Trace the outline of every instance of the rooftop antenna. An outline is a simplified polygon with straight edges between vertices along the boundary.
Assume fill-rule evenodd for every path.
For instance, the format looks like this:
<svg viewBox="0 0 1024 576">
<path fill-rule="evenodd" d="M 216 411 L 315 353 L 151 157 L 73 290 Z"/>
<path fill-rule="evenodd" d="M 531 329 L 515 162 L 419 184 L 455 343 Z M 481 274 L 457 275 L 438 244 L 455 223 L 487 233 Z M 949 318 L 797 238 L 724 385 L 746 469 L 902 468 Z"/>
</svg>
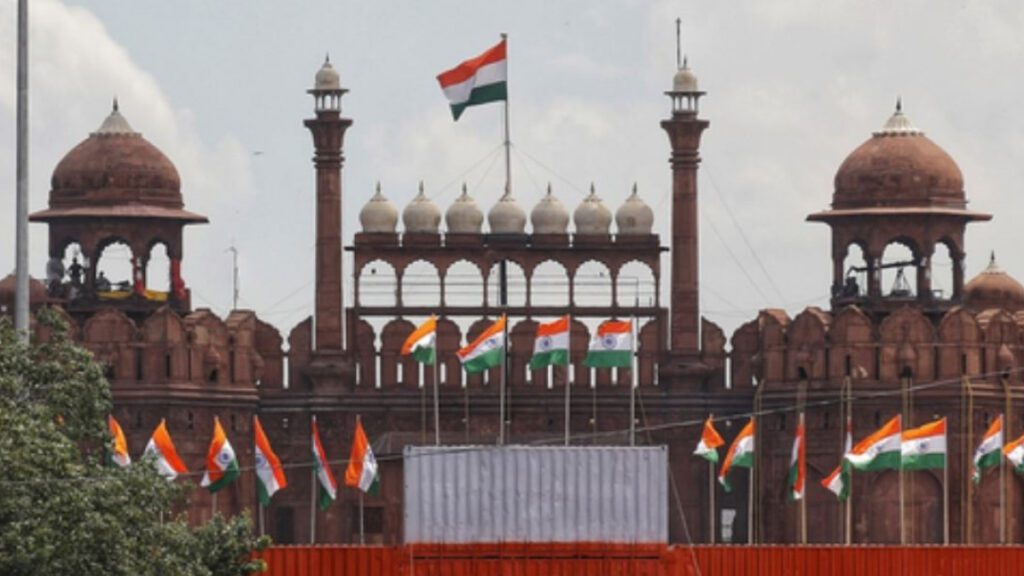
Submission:
<svg viewBox="0 0 1024 576">
<path fill-rule="evenodd" d="M 234 240 L 232 240 L 232 244 L 225 252 L 232 252 L 233 266 L 233 303 L 232 310 L 238 310 L 239 290 L 239 279 L 238 256 L 238 251 L 234 244 Z"/>
<path fill-rule="evenodd" d="M 681 18 L 677 17 L 676 22 L 676 31 L 677 65 L 677 69 L 682 69 L 681 48 Z"/>
</svg>

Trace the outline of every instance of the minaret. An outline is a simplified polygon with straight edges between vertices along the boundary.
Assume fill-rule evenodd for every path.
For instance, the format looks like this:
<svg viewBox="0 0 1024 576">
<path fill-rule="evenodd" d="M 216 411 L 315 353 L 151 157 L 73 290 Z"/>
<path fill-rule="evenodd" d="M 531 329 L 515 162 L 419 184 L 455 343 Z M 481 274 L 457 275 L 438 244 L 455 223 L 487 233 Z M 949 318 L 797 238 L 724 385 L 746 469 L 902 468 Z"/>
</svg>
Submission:
<svg viewBox="0 0 1024 576">
<path fill-rule="evenodd" d="M 314 97 L 316 117 L 303 122 L 312 134 L 315 148 L 314 164 L 316 171 L 316 211 L 315 334 L 315 354 L 322 356 L 339 355 L 344 349 L 343 333 L 342 244 L 342 197 L 341 170 L 343 163 L 343 143 L 345 133 L 353 120 L 341 117 L 341 97 L 348 91 L 341 88 L 339 76 L 331 64 L 328 56 L 316 75 L 314 88 L 308 91 Z"/>
<path fill-rule="evenodd" d="M 698 117 L 698 102 L 703 93 L 698 90 L 697 79 L 684 57 L 680 63 L 678 34 L 680 25 L 677 19 L 677 71 L 674 77 L 672 90 L 665 93 L 671 98 L 672 116 L 660 124 L 669 136 L 672 152 L 670 160 L 673 177 L 671 251 L 671 283 L 670 292 L 671 314 L 671 338 L 670 345 L 672 372 L 699 362 L 700 346 L 699 265 L 699 244 L 697 186 L 697 175 L 700 139 L 709 122 Z"/>
</svg>

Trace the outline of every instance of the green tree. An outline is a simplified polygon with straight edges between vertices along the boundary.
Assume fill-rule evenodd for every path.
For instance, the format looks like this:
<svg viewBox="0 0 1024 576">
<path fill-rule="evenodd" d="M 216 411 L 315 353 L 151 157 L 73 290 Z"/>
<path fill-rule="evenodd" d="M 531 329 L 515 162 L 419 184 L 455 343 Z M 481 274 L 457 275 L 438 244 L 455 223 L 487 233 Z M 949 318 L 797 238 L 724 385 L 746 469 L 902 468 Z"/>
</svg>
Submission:
<svg viewBox="0 0 1024 576">
<path fill-rule="evenodd" d="M 253 537 L 249 517 L 219 518 L 196 528 L 189 527 L 183 516 L 172 516 L 172 509 L 184 502 L 189 486 L 164 480 L 146 463 L 121 469 L 104 466 L 104 448 L 110 440 L 104 421 L 111 408 L 111 393 L 100 367 L 93 360 L 90 353 L 74 345 L 67 337 L 66 328 L 56 314 L 43 311 L 39 318 L 54 334 L 46 343 L 27 346 L 19 342 L 8 320 L 0 318 L 0 575 L 58 574 L 235 576 L 261 569 L 261 562 L 251 560 L 251 553 L 266 546 L 268 539 Z"/>
</svg>

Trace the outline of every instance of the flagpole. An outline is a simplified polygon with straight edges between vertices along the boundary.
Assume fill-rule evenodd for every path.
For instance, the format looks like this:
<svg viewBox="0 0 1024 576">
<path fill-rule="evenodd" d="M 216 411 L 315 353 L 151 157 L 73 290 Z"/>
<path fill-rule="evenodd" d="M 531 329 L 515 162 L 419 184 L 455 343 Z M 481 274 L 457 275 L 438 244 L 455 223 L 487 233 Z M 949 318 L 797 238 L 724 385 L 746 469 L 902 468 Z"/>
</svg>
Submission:
<svg viewBox="0 0 1024 576">
<path fill-rule="evenodd" d="M 258 521 L 260 537 L 265 535 L 265 508 L 262 503 L 258 503 Z"/>
<path fill-rule="evenodd" d="M 900 536 L 902 545 L 906 545 L 905 506 L 905 474 L 901 463 L 898 473 L 899 497 L 899 514 Z M 905 376 L 901 378 L 902 388 L 902 402 L 900 418 L 900 430 L 903 430 L 908 399 L 908 378 Z"/>
<path fill-rule="evenodd" d="M 510 137 L 509 102 L 507 69 L 508 65 L 507 50 L 507 42 L 508 36 L 505 32 L 501 34 L 502 42 L 506 42 L 506 96 L 504 102 L 504 140 L 505 156 L 506 178 L 505 195 L 511 195 L 511 171 L 510 148 L 511 148 Z"/>
<path fill-rule="evenodd" d="M 943 433 L 947 442 L 943 470 L 943 515 L 944 525 L 943 540 L 945 545 L 949 545 L 950 541 L 949 514 L 949 473 L 948 475 L 949 462 L 948 433 Z"/>
<path fill-rule="evenodd" d="M 716 513 L 715 498 L 716 494 L 715 477 L 715 462 L 708 460 L 708 467 L 709 504 L 709 525 L 710 529 L 709 544 L 715 544 L 717 538 L 716 529 Z M 714 422 L 713 414 L 709 414 L 708 421 Z M 714 448 L 716 454 L 718 449 Z"/>
<path fill-rule="evenodd" d="M 311 472 L 310 508 L 310 544 L 313 545 L 316 543 L 316 516 L 317 512 L 316 505 L 316 494 L 317 488 L 316 484 L 317 480 L 316 475 L 316 464 L 315 462 Z"/>
<path fill-rule="evenodd" d="M 845 459 L 847 446 L 847 438 L 852 434 L 853 408 L 852 385 L 852 380 L 849 375 L 844 378 L 843 392 L 841 392 L 845 414 L 845 420 L 843 434 L 843 459 Z M 854 493 L 853 486 L 853 474 L 852 469 L 846 476 L 845 481 L 849 483 L 845 505 L 844 514 L 844 536 L 846 545 L 852 544 L 852 505 Z M 841 461 L 840 465 L 842 466 L 846 464 Z"/>
<path fill-rule="evenodd" d="M 360 545 L 365 545 L 364 515 L 364 493 L 360 487 L 359 492 L 359 539 Z"/>
<path fill-rule="evenodd" d="M 756 456 L 754 462 L 748 470 L 748 514 L 747 518 L 748 524 L 748 544 L 754 544 L 754 523 L 753 519 L 754 509 L 754 468 L 756 465 Z"/>
<path fill-rule="evenodd" d="M 564 380 L 565 390 L 564 392 L 565 396 L 564 416 L 565 420 L 564 425 L 565 430 L 564 445 L 569 447 L 571 432 L 571 390 L 570 386 L 571 354 L 571 331 L 572 325 L 570 316 L 566 315 L 568 323 L 567 348 L 567 363 L 565 369 L 565 376 Z"/>
<path fill-rule="evenodd" d="M 211 500 L 211 506 L 212 512 L 211 517 L 216 515 L 217 509 L 217 494 L 215 491 L 212 495 Z"/>
<path fill-rule="evenodd" d="M 797 462 L 798 468 L 798 477 L 802 473 L 804 477 L 804 483 L 801 487 L 800 510 L 801 543 L 806 545 L 808 540 L 807 533 L 807 509 L 806 505 L 807 501 L 806 486 L 806 459 L 800 457 L 798 451 L 798 458 Z M 805 416 L 802 405 L 799 417 L 799 425 L 803 431 L 803 435 L 800 440 L 801 444 L 799 450 L 806 455 L 806 446 L 807 436 L 805 426 Z"/>
<path fill-rule="evenodd" d="M 439 403 L 439 352 L 437 342 L 436 331 L 435 334 L 434 354 L 433 371 L 433 401 L 434 421 L 435 445 L 440 445 Z"/>
<path fill-rule="evenodd" d="M 636 326 L 637 318 L 634 310 L 631 327 L 633 352 L 631 356 L 631 378 L 630 393 L 629 438 L 630 446 L 635 446 L 636 442 L 636 398 L 638 383 L 638 375 L 637 370 L 638 366 L 637 357 L 637 333 Z"/>
<path fill-rule="evenodd" d="M 999 447 L 999 501 L 1000 519 L 999 517 L 1000 541 L 1001 544 L 1006 544 L 1006 525 L 1005 502 L 1005 458 L 1002 452 L 1003 445 L 1007 437 L 1007 424 L 1001 413 L 1000 415 L 1001 424 L 1002 428 L 1001 432 L 1002 438 Z"/>
</svg>

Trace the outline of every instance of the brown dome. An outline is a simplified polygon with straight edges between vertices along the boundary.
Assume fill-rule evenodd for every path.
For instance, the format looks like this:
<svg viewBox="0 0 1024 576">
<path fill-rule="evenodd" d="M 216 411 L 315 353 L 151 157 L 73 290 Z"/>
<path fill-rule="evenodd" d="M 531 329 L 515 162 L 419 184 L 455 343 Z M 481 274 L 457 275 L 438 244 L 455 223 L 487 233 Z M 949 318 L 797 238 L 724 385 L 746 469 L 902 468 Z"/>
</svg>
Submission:
<svg viewBox="0 0 1024 576">
<path fill-rule="evenodd" d="M 897 110 L 884 127 L 851 153 L 840 166 L 834 181 L 833 209 L 885 207 L 940 207 L 964 209 L 966 205 L 962 173 L 953 159 L 942 149 L 912 125 L 897 104 Z"/>
<path fill-rule="evenodd" d="M 16 290 L 16 276 L 13 272 L 0 281 L 0 313 L 11 310 L 13 310 Z M 30 308 L 34 309 L 40 305 L 48 303 L 51 300 L 45 285 L 40 281 L 31 277 L 29 279 L 29 296 Z"/>
<path fill-rule="evenodd" d="M 967 307 L 975 310 L 998 309 L 1013 311 L 1024 309 L 1024 286 L 1000 268 L 997 264 L 993 252 L 988 267 L 969 282 L 964 289 L 964 303 Z"/>
</svg>

